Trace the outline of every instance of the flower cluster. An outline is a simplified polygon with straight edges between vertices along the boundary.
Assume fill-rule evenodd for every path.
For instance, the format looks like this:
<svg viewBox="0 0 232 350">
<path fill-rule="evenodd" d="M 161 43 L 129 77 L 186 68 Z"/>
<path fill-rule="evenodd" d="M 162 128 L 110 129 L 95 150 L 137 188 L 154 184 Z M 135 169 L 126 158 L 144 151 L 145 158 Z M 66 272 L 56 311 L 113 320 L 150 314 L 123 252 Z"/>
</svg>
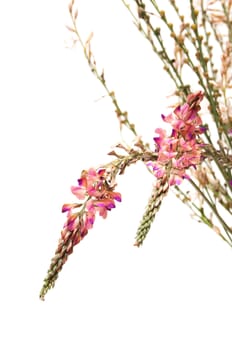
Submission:
<svg viewBox="0 0 232 350">
<path fill-rule="evenodd" d="M 96 214 L 97 213 L 104 218 L 108 217 L 107 216 L 107 211 L 108 211 L 115 207 L 115 200 L 121 202 L 121 197 L 120 193 L 113 191 L 115 185 L 110 185 L 107 179 L 107 169 L 100 169 L 96 170 L 91 168 L 87 171 L 83 171 L 82 176 L 78 181 L 78 186 L 72 186 L 71 189 L 72 193 L 80 200 L 85 200 L 85 203 L 81 212 L 81 216 L 86 230 L 92 228 L 95 220 Z M 67 212 L 67 222 L 66 224 L 69 230 L 74 230 L 78 224 L 80 213 L 78 212 L 74 213 L 73 210 L 79 207 L 79 203 L 75 203 L 71 204 L 64 204 L 62 208 L 62 212 Z"/>
<path fill-rule="evenodd" d="M 162 115 L 162 119 L 173 127 L 170 137 L 164 129 L 158 128 L 154 131 L 159 135 L 153 138 L 157 148 L 158 156 L 157 161 L 148 163 L 149 166 L 152 166 L 154 173 L 157 178 L 162 178 L 167 172 L 169 179 L 169 185 L 179 185 L 184 178 L 189 178 L 185 171 L 190 167 L 195 166 L 201 162 L 202 158 L 201 152 L 203 144 L 198 141 L 197 136 L 205 131 L 205 129 L 202 125 L 202 121 L 198 113 L 200 109 L 200 105 L 199 105 L 203 98 L 203 92 L 198 92 L 188 96 L 187 101 L 184 105 L 176 107 L 174 111 L 167 116 Z"/>
<path fill-rule="evenodd" d="M 71 189 L 72 193 L 80 200 L 85 201 L 81 203 L 64 204 L 62 208 L 62 212 L 67 212 L 67 219 L 64 225 L 55 255 L 52 260 L 40 294 L 41 299 L 43 299 L 48 290 L 53 287 L 60 271 L 67 260 L 68 256 L 73 252 L 73 247 L 79 243 L 86 235 L 89 229 L 93 227 L 95 219 L 97 213 L 105 219 L 108 211 L 115 207 L 115 201 L 121 201 L 121 196 L 119 192 L 114 192 L 115 184 L 110 183 L 113 181 L 110 177 L 111 175 L 106 168 L 96 170 L 91 168 L 87 171 L 83 171 L 80 179 L 78 179 L 78 186 L 72 186 Z"/>
</svg>

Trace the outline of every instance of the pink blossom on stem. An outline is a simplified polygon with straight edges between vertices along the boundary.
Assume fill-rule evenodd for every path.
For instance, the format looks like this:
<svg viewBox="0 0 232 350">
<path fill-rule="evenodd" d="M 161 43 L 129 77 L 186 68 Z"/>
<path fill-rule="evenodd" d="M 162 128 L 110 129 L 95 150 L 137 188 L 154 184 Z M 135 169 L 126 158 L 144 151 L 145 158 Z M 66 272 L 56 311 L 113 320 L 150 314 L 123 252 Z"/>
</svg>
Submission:
<svg viewBox="0 0 232 350">
<path fill-rule="evenodd" d="M 115 207 L 115 201 L 121 201 L 121 194 L 117 192 L 114 192 L 115 184 L 111 186 L 108 176 L 108 169 L 100 169 L 96 170 L 91 168 L 87 171 L 83 171 L 79 180 L 78 178 L 78 186 L 72 186 L 71 189 L 72 193 L 80 200 L 85 200 L 81 203 L 64 204 L 61 211 L 67 213 L 67 218 L 62 231 L 61 232 L 61 237 L 58 243 L 58 247 L 52 260 L 40 294 L 41 299 L 43 299 L 48 290 L 53 287 L 60 271 L 67 260 L 69 255 L 73 252 L 73 247 L 79 243 L 87 234 L 88 230 L 92 228 L 96 217 L 97 213 L 104 218 L 108 217 L 106 213 Z M 81 210 L 76 210 L 81 207 Z"/>
<path fill-rule="evenodd" d="M 204 145 L 198 142 L 197 136 L 205 131 L 204 127 L 202 127 L 202 120 L 198 113 L 200 109 L 200 103 L 203 98 L 203 92 L 198 92 L 187 97 L 187 102 L 181 106 L 176 107 L 173 112 L 166 116 L 162 115 L 162 119 L 173 127 L 170 136 L 163 128 L 158 128 L 154 131 L 159 135 L 154 137 L 155 142 L 158 154 L 157 161 L 148 163 L 148 166 L 152 166 L 154 173 L 157 178 L 162 178 L 165 172 L 169 174 L 169 185 L 179 185 L 184 178 L 189 178 L 185 171 L 192 166 L 194 167 L 201 162 L 202 157 L 201 152 Z"/>
</svg>

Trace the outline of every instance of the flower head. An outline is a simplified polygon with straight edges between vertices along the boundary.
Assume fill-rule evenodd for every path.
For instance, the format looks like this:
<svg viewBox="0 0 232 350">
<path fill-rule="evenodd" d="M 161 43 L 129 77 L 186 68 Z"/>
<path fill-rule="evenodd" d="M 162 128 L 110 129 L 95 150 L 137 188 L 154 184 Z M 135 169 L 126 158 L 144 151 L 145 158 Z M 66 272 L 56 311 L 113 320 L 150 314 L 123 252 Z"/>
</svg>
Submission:
<svg viewBox="0 0 232 350">
<path fill-rule="evenodd" d="M 181 106 L 176 107 L 173 112 L 166 116 L 162 115 L 162 119 L 173 127 L 170 136 L 164 129 L 159 128 L 154 131 L 159 135 L 154 138 L 158 154 L 157 161 L 148 163 L 148 166 L 152 166 L 154 173 L 157 178 L 161 178 L 165 172 L 169 172 L 169 184 L 172 185 L 176 184 L 179 185 L 184 178 L 189 178 L 185 171 L 192 166 L 194 167 L 199 164 L 202 158 L 201 153 L 202 146 L 197 139 L 197 136 L 206 130 L 202 127 L 202 121 L 198 113 L 200 109 L 200 103 L 203 98 L 203 92 L 197 92 L 196 94 L 192 94 L 187 97 L 187 102 Z"/>
<path fill-rule="evenodd" d="M 72 186 L 71 190 L 78 200 L 82 200 L 84 202 L 80 203 L 64 204 L 62 208 L 62 212 L 66 212 L 67 218 L 62 230 L 61 235 L 55 255 L 51 262 L 49 270 L 40 294 L 41 299 L 43 299 L 48 290 L 53 287 L 60 271 L 67 260 L 68 256 L 72 253 L 73 247 L 79 243 L 87 234 L 89 229 L 93 227 L 97 213 L 104 218 L 106 218 L 108 212 L 115 207 L 115 201 L 121 201 L 121 194 L 117 192 L 114 192 L 115 184 L 111 185 L 108 169 L 102 168 L 96 170 L 91 168 L 87 171 L 83 171 L 79 180 L 78 178 L 78 186 Z"/>
</svg>

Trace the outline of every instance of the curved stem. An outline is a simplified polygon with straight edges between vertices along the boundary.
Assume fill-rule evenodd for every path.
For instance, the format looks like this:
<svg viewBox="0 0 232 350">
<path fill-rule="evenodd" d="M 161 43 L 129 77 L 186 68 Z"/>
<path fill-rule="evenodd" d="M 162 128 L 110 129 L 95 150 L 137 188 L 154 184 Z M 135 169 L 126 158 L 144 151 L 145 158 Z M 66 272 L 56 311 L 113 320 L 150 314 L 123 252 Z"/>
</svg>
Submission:
<svg viewBox="0 0 232 350">
<path fill-rule="evenodd" d="M 232 229 L 227 225 L 218 212 L 216 206 L 210 202 L 208 198 L 206 196 L 201 190 L 195 183 L 193 180 L 189 179 L 189 181 L 195 189 L 199 192 L 202 197 L 206 202 L 208 205 L 212 210 L 216 216 L 223 227 L 225 232 L 231 243 L 232 243 L 232 239 L 230 235 L 231 233 L 232 235 Z"/>
</svg>

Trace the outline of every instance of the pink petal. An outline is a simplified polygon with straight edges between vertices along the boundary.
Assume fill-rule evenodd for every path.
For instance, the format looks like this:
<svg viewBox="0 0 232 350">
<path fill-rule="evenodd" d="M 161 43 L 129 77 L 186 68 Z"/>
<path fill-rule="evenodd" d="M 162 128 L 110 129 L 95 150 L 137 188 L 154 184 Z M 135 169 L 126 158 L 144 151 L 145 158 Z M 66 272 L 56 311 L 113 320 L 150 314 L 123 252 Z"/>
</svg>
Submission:
<svg viewBox="0 0 232 350">
<path fill-rule="evenodd" d="M 77 186 L 71 186 L 71 191 L 77 198 L 81 200 L 85 199 L 86 191 L 84 188 Z"/>
<path fill-rule="evenodd" d="M 117 192 L 112 192 L 112 198 L 118 201 L 119 202 L 121 202 L 121 194 Z"/>
<path fill-rule="evenodd" d="M 103 217 L 104 218 L 108 217 L 107 216 L 107 209 L 104 207 L 98 207 L 97 210 L 98 208 L 99 215 Z"/>
<path fill-rule="evenodd" d="M 115 204 L 114 204 L 113 200 L 107 199 L 101 199 L 103 200 L 95 201 L 95 205 L 98 207 L 106 207 L 104 208 L 111 210 L 109 209 L 115 208 Z"/>
<path fill-rule="evenodd" d="M 62 212 L 71 211 L 71 210 L 79 207 L 83 205 L 81 204 L 73 203 L 71 204 L 64 204 L 62 207 Z"/>
</svg>

